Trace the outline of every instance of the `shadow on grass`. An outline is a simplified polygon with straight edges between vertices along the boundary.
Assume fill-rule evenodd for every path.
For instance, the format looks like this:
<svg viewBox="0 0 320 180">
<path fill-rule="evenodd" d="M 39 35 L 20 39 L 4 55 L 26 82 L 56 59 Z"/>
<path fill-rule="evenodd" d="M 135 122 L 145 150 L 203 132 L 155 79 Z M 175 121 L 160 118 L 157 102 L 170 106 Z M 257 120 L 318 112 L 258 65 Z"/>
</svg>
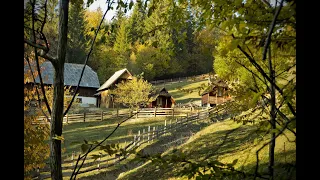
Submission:
<svg viewBox="0 0 320 180">
<path fill-rule="evenodd" d="M 218 158 L 220 156 L 232 154 L 248 149 L 252 148 L 254 139 L 259 136 L 256 132 L 256 126 L 241 126 L 213 132 L 209 132 L 203 136 L 201 136 L 183 146 L 180 150 L 185 153 L 188 160 L 200 163 L 209 159 L 213 160 Z M 172 164 L 165 168 L 161 168 L 156 164 L 149 164 L 149 165 L 135 170 L 125 176 L 121 177 L 121 180 L 126 179 L 130 180 L 139 179 L 154 179 L 156 176 L 158 180 L 163 180 L 175 177 L 176 178 L 181 177 L 176 174 L 183 170 L 180 163 L 172 163 Z M 275 165 L 275 179 L 295 179 L 295 158 L 295 150 L 291 150 L 286 152 L 276 152 L 275 157 L 276 164 Z M 255 165 L 255 161 L 250 160 L 251 163 L 246 164 L 241 167 L 245 172 L 254 173 Z M 267 169 L 267 162 L 263 161 L 259 166 L 259 173 L 264 174 Z M 283 157 L 287 157 L 288 161 L 283 161 Z M 253 176 L 249 176 L 245 179 L 253 179 Z M 243 144 L 251 144 L 251 146 L 246 146 Z M 233 158 L 237 160 L 237 157 Z"/>
<path fill-rule="evenodd" d="M 90 141 L 99 141 L 103 140 L 106 136 L 110 134 L 117 125 L 122 119 L 116 119 L 114 120 L 94 121 L 90 122 L 86 122 L 72 123 L 65 126 L 63 131 L 63 135 L 65 139 L 64 143 L 62 143 L 62 148 L 67 149 L 63 156 L 71 156 L 73 151 L 77 152 L 81 152 L 81 145 L 85 140 Z M 143 132 L 144 128 L 146 133 L 150 125 L 151 130 L 156 126 L 163 126 L 166 118 L 168 123 L 170 118 L 171 117 L 161 117 L 154 119 L 131 119 L 121 125 L 109 139 L 104 143 L 123 143 L 126 141 L 128 142 L 133 140 L 133 135 L 138 133 L 138 131 Z"/>
<path fill-rule="evenodd" d="M 158 153 L 162 153 L 169 149 L 170 148 L 180 145 L 182 143 L 186 142 L 186 141 L 191 134 L 200 130 L 202 126 L 206 126 L 209 124 L 207 123 L 193 123 L 195 124 L 190 124 L 187 126 L 182 127 L 173 132 L 163 136 L 159 139 L 146 145 L 143 149 L 137 152 L 137 153 L 141 153 L 145 155 L 147 154 L 150 155 L 154 155 Z M 120 173 L 133 169 L 140 166 L 146 162 L 148 161 L 145 159 L 137 158 L 139 159 L 135 158 L 125 162 L 125 164 L 116 165 L 116 167 L 104 172 L 102 172 L 98 174 L 80 178 L 81 179 L 91 180 L 96 179 L 106 179 L 110 180 L 117 179 Z M 172 143 L 171 146 L 164 146 L 167 144 L 178 139 L 181 139 L 181 136 L 184 137 L 182 141 L 177 141 L 177 143 Z"/>
</svg>

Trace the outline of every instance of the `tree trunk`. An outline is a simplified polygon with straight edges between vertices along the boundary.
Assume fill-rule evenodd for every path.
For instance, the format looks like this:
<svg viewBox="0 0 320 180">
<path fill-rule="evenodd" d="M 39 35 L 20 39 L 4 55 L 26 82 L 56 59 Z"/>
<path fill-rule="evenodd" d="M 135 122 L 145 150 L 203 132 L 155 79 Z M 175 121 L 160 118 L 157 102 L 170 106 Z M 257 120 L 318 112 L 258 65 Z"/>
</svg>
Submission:
<svg viewBox="0 0 320 180">
<path fill-rule="evenodd" d="M 270 100 L 271 106 L 270 116 L 271 122 L 271 141 L 269 147 L 269 168 L 268 166 L 269 173 L 271 177 L 270 179 L 273 180 L 274 174 L 274 158 L 275 140 L 275 134 L 274 129 L 276 129 L 276 125 L 275 121 L 276 117 L 276 106 L 275 89 L 274 84 L 273 86 L 270 82 L 270 88 L 271 102 Z M 269 63 L 270 77 L 271 79 L 275 84 L 275 80 L 274 71 L 272 67 L 271 56 L 271 48 L 269 45 Z"/>
<path fill-rule="evenodd" d="M 57 61 L 53 62 L 54 70 L 55 68 L 53 84 L 54 85 L 53 104 L 51 117 L 50 144 L 50 154 L 51 178 L 54 180 L 62 180 L 61 155 L 61 141 L 53 138 L 55 136 L 62 136 L 62 128 L 64 97 L 64 67 L 66 52 L 67 43 L 68 15 L 68 10 L 69 0 L 59 0 L 59 34 L 57 56 Z"/>
</svg>

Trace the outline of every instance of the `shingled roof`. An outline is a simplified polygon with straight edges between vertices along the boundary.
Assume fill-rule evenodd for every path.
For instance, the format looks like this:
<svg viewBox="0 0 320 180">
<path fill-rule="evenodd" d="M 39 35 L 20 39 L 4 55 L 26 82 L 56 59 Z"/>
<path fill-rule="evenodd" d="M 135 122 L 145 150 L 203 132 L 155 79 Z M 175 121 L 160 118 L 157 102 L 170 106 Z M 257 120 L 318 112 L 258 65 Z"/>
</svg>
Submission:
<svg viewBox="0 0 320 180">
<path fill-rule="evenodd" d="M 65 63 L 64 68 L 64 85 L 69 86 L 77 86 L 82 70 L 84 65 L 80 64 L 69 63 Z M 83 76 L 80 83 L 80 87 L 84 87 L 99 88 L 100 86 L 99 80 L 96 72 L 92 70 L 92 68 L 87 65 L 86 65 Z M 44 84 L 53 84 L 53 79 L 54 71 L 52 63 L 48 61 L 46 61 L 40 65 L 42 78 Z M 40 82 L 38 75 L 35 79 L 36 83 L 40 83 Z M 24 70 L 26 71 L 29 70 L 29 66 L 25 66 Z M 36 68 L 37 67 L 33 66 L 32 67 L 33 72 L 36 72 Z"/>
<path fill-rule="evenodd" d="M 158 96 L 171 97 L 173 99 L 171 94 L 164 88 L 166 87 L 161 87 L 156 89 L 148 95 L 149 99 L 149 100 L 153 101 L 157 99 Z"/>
<path fill-rule="evenodd" d="M 123 69 L 122 69 L 118 71 L 115 72 L 101 87 L 100 86 L 98 90 L 97 88 L 97 91 L 101 91 L 107 89 L 118 79 L 122 76 L 125 72 L 128 73 L 129 76 L 132 76 L 130 72 L 125 68 Z"/>
</svg>

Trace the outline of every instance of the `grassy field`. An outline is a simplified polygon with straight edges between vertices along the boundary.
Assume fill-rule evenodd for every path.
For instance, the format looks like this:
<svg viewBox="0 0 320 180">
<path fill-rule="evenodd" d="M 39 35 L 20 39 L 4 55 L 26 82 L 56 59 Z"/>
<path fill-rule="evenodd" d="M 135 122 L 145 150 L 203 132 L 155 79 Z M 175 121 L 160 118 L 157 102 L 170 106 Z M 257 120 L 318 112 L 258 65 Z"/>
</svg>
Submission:
<svg viewBox="0 0 320 180">
<path fill-rule="evenodd" d="M 91 141 L 100 141 L 104 139 L 108 134 L 112 132 L 112 131 L 123 118 L 117 118 L 113 119 L 109 119 L 101 121 L 78 122 L 67 124 L 69 125 L 64 125 L 63 130 L 63 136 L 65 139 L 63 144 L 62 144 L 65 149 L 64 155 L 69 156 L 71 155 L 73 151 L 79 152 L 81 149 L 80 147 L 84 140 Z M 133 135 L 138 133 L 139 129 L 142 132 L 143 129 L 147 130 L 149 126 L 153 127 L 154 126 L 163 126 L 165 119 L 171 119 L 168 117 L 158 117 L 156 118 L 139 118 L 137 119 L 133 118 L 123 123 L 111 137 L 107 140 L 107 144 L 129 141 L 133 140 Z"/>
<path fill-rule="evenodd" d="M 187 160 L 195 162 L 203 162 L 207 160 L 214 159 L 218 160 L 223 163 L 231 163 L 233 160 L 238 159 L 238 161 L 234 168 L 245 172 L 253 173 L 255 165 L 256 159 L 255 153 L 257 149 L 261 147 L 267 140 L 265 139 L 258 144 L 254 143 L 254 138 L 258 137 L 257 132 L 255 134 L 256 126 L 252 125 L 243 125 L 237 124 L 230 120 L 228 120 L 223 122 L 215 123 L 204 129 L 195 135 L 187 142 L 177 148 L 186 154 Z M 275 169 L 276 179 L 295 179 L 295 168 L 287 169 L 286 168 L 291 167 L 296 163 L 296 146 L 294 142 L 289 142 L 288 139 L 293 140 L 294 138 L 292 133 L 286 132 L 286 136 L 280 136 L 277 140 L 275 150 Z M 120 174 L 118 180 L 153 179 L 156 177 L 156 179 L 163 180 L 167 179 L 174 180 L 189 179 L 185 176 L 181 177 L 176 174 L 183 170 L 180 163 L 169 164 L 169 166 L 165 168 L 161 168 L 161 166 L 148 162 L 140 166 L 127 172 Z M 267 171 L 268 153 L 268 146 L 261 151 L 259 159 L 260 160 L 259 173 L 264 173 Z M 163 157 L 173 152 L 170 150 L 164 153 L 163 152 Z"/>
<path fill-rule="evenodd" d="M 172 148 L 176 148 L 186 154 L 190 161 L 199 162 L 204 161 L 205 157 L 211 154 L 208 159 L 217 159 L 224 163 L 231 162 L 235 159 L 239 159 L 235 167 L 239 170 L 252 173 L 255 165 L 255 151 L 267 140 L 265 139 L 257 145 L 253 140 L 259 135 L 255 132 L 257 128 L 253 125 L 243 125 L 234 123 L 233 121 L 228 120 L 223 122 L 219 122 L 211 125 L 205 122 L 194 123 L 175 132 L 170 133 L 166 136 L 159 139 L 152 143 L 141 146 L 138 150 L 148 154 L 161 153 L 164 155 L 172 153 Z M 140 179 L 169 179 L 174 180 L 187 179 L 187 177 L 181 177 L 176 174 L 182 171 L 182 167 L 178 164 L 173 164 L 165 169 L 149 162 L 136 161 L 134 155 L 132 155 L 118 165 L 98 171 L 81 174 L 77 177 L 83 180 L 92 180 L 101 179 L 112 180 L 119 179 L 123 180 Z M 123 118 L 114 118 L 101 121 L 91 121 L 65 124 L 63 128 L 63 136 L 65 139 L 62 145 L 63 151 L 63 158 L 70 158 L 73 151 L 78 152 L 82 151 L 80 147 L 84 140 L 91 141 L 101 141 L 112 131 Z M 124 146 L 124 141 L 128 142 L 133 140 L 133 135 L 144 129 L 147 130 L 148 126 L 163 126 L 165 118 L 169 122 L 170 117 L 159 117 L 155 118 L 134 118 L 122 124 L 116 132 L 107 140 L 107 144 L 120 142 L 120 146 Z M 295 164 L 295 143 L 288 142 L 287 138 L 294 139 L 292 133 L 286 131 L 286 136 L 281 136 L 277 139 L 276 150 L 276 174 L 278 179 L 295 179 L 295 170 L 291 178 L 287 174 L 282 166 L 284 163 Z M 165 86 L 177 101 L 178 104 L 201 99 L 196 89 L 207 81 L 185 81 L 177 83 L 169 84 Z M 261 163 L 259 171 L 261 174 L 267 170 L 268 146 L 260 152 L 260 161 Z M 166 144 L 180 138 L 184 135 L 191 133 L 197 133 L 183 144 L 173 144 L 173 146 L 163 146 Z M 187 89 L 194 89 L 193 93 L 179 92 L 178 88 Z M 63 167 L 70 166 L 70 163 L 64 163 Z M 96 154 L 101 151 L 97 150 L 91 154 Z M 71 170 L 64 170 L 64 172 L 71 172 Z M 94 160 L 86 160 L 89 162 Z M 85 170 L 85 167 L 80 170 Z M 284 175 L 284 178 L 279 177 Z M 68 180 L 68 177 L 63 178 Z"/>
<path fill-rule="evenodd" d="M 201 95 L 200 97 L 197 89 L 205 84 L 209 83 L 208 82 L 208 80 L 203 80 L 195 81 L 189 80 L 187 81 L 185 80 L 181 82 L 177 82 L 170 84 L 162 85 L 158 85 L 155 87 L 162 87 L 164 86 L 173 97 L 176 101 L 176 103 L 187 103 L 193 101 L 197 101 L 201 100 Z M 191 93 L 180 91 L 179 92 L 178 88 L 192 90 L 193 92 Z"/>
</svg>

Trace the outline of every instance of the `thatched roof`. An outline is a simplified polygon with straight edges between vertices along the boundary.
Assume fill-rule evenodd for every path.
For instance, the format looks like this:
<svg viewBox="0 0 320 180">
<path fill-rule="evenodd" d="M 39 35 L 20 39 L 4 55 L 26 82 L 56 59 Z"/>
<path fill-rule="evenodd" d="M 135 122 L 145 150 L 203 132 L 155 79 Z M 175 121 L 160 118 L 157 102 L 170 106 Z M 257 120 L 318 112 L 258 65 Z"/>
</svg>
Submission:
<svg viewBox="0 0 320 180">
<path fill-rule="evenodd" d="M 132 77 L 131 73 L 125 68 L 115 72 L 101 87 L 99 87 L 97 91 L 102 91 L 108 89 L 111 85 L 115 83 L 115 81 L 122 77 L 123 77 L 127 78 L 132 79 L 131 77 Z"/>
<path fill-rule="evenodd" d="M 64 68 L 64 85 L 69 86 L 77 86 L 78 84 L 79 79 L 84 65 L 80 64 L 69 63 L 65 63 Z M 87 65 L 86 65 L 83 76 L 82 78 L 79 86 L 82 87 L 99 88 L 100 86 L 99 80 L 96 72 L 92 70 L 92 68 Z M 41 63 L 40 66 L 42 79 L 44 84 L 53 85 L 54 69 L 52 63 L 48 61 Z M 37 72 L 37 68 L 36 68 L 35 64 L 31 65 L 33 73 Z M 24 68 L 24 72 L 27 73 L 30 69 L 30 68 L 27 64 Z M 38 75 L 35 79 L 35 83 L 40 83 L 40 80 Z M 33 82 L 32 80 L 29 82 Z"/>
</svg>

